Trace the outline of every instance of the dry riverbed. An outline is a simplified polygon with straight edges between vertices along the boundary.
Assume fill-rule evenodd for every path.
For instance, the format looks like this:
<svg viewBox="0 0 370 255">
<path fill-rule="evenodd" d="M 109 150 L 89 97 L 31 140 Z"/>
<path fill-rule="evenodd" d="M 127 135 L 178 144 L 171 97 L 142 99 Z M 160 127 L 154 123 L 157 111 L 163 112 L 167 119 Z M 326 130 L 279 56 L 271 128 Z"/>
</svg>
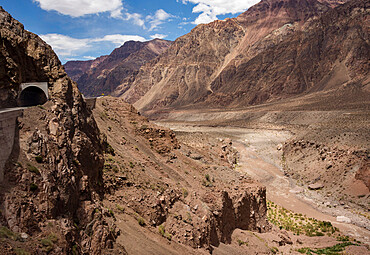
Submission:
<svg viewBox="0 0 370 255">
<path fill-rule="evenodd" d="M 239 153 L 239 159 L 234 170 L 244 173 L 249 176 L 258 181 L 267 187 L 267 199 L 285 208 L 294 212 L 303 214 L 310 218 L 314 218 L 323 221 L 329 221 L 343 233 L 363 242 L 369 244 L 370 242 L 370 231 L 365 228 L 370 225 L 368 220 L 363 217 L 359 217 L 344 206 L 328 207 L 330 198 L 325 197 L 315 191 L 310 190 L 304 186 L 298 185 L 296 181 L 284 175 L 282 167 L 282 144 L 294 135 L 288 131 L 268 129 L 251 129 L 228 127 L 216 127 L 198 126 L 176 123 L 162 122 L 157 124 L 170 128 L 178 133 L 178 138 L 184 142 L 198 143 L 200 147 L 203 141 L 193 134 L 200 134 L 211 137 L 215 139 L 231 139 L 235 148 Z M 336 217 L 342 215 L 351 215 L 352 224 L 338 222 Z M 204 142 L 209 140 L 205 139 Z"/>
</svg>

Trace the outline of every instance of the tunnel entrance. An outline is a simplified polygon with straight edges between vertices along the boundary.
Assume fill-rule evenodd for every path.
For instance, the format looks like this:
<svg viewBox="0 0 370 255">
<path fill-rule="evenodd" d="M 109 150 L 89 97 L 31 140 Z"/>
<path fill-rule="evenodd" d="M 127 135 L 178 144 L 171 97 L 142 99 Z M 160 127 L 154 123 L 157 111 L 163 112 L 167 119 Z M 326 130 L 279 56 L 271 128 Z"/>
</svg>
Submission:
<svg viewBox="0 0 370 255">
<path fill-rule="evenodd" d="M 19 106 L 25 107 L 28 106 L 32 106 L 41 105 L 47 102 L 47 96 L 44 91 L 40 88 L 35 86 L 29 86 L 22 90 L 20 95 L 19 98 Z"/>
</svg>

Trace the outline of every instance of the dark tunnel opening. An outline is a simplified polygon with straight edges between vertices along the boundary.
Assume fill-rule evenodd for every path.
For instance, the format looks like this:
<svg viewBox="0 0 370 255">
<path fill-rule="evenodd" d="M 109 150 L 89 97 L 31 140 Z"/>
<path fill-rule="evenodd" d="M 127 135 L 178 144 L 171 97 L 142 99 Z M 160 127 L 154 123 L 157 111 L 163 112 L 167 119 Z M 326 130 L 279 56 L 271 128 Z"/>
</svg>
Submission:
<svg viewBox="0 0 370 255">
<path fill-rule="evenodd" d="M 19 99 L 19 106 L 25 107 L 26 106 L 32 106 L 41 105 L 47 102 L 47 97 L 43 90 L 35 86 L 30 86 L 21 91 L 21 93 Z"/>
</svg>

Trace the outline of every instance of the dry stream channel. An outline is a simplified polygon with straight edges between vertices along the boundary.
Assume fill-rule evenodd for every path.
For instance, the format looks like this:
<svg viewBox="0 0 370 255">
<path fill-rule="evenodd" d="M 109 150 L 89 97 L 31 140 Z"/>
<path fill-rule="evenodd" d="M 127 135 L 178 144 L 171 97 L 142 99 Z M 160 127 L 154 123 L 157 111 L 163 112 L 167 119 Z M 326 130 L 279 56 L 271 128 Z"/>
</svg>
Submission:
<svg viewBox="0 0 370 255">
<path fill-rule="evenodd" d="M 277 149 L 287 140 L 293 136 L 289 131 L 264 129 L 251 129 L 231 127 L 217 127 L 197 126 L 186 124 L 163 122 L 158 123 L 158 125 L 165 126 L 176 132 L 177 131 L 192 133 L 198 132 L 222 139 L 228 138 L 232 139 L 234 148 L 239 151 L 239 161 L 235 169 L 248 175 L 267 187 L 267 199 L 279 205 L 296 213 L 301 213 L 311 218 L 315 218 L 322 221 L 329 221 L 344 234 L 351 236 L 360 241 L 365 243 L 370 244 L 370 231 L 364 228 L 351 224 L 338 222 L 335 217 L 349 212 L 343 208 L 335 208 L 329 209 L 323 206 L 326 199 L 315 191 L 308 190 L 307 187 L 298 186 L 295 180 L 284 175 L 281 162 L 282 158 L 282 150 Z"/>
</svg>

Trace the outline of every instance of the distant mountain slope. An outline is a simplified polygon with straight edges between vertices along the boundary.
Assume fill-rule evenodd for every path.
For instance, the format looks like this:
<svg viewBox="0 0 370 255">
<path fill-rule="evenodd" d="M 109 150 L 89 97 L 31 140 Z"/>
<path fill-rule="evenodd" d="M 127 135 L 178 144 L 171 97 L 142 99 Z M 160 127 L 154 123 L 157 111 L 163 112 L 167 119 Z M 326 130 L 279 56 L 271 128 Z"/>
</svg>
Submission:
<svg viewBox="0 0 370 255">
<path fill-rule="evenodd" d="M 105 60 L 108 56 L 109 55 L 104 55 L 93 60 L 83 61 L 68 61 L 64 66 L 65 70 L 71 78 L 75 81 L 77 81 L 84 73 L 89 71 L 94 68 Z"/>
<path fill-rule="evenodd" d="M 103 94 L 110 94 L 128 77 L 136 73 L 143 64 L 161 54 L 170 46 L 171 42 L 169 41 L 159 39 L 155 39 L 147 42 L 141 42 L 129 41 L 120 47 L 115 49 L 110 55 L 101 57 L 94 60 L 86 61 L 71 61 L 66 63 L 65 66 L 66 71 L 77 83 L 82 93 L 88 96 L 95 96 Z"/>
<path fill-rule="evenodd" d="M 236 18 L 197 26 L 188 34 L 177 39 L 165 54 L 143 66 L 137 75 L 117 89 L 131 87 L 121 96 L 126 100 L 148 114 L 152 111 L 166 108 L 197 107 L 238 107 L 272 101 L 306 92 L 327 89 L 352 81 L 361 84 L 368 75 L 369 52 L 368 35 L 366 28 L 369 1 L 351 1 L 333 10 L 332 8 L 345 1 L 307 0 L 263 0 Z"/>
</svg>

